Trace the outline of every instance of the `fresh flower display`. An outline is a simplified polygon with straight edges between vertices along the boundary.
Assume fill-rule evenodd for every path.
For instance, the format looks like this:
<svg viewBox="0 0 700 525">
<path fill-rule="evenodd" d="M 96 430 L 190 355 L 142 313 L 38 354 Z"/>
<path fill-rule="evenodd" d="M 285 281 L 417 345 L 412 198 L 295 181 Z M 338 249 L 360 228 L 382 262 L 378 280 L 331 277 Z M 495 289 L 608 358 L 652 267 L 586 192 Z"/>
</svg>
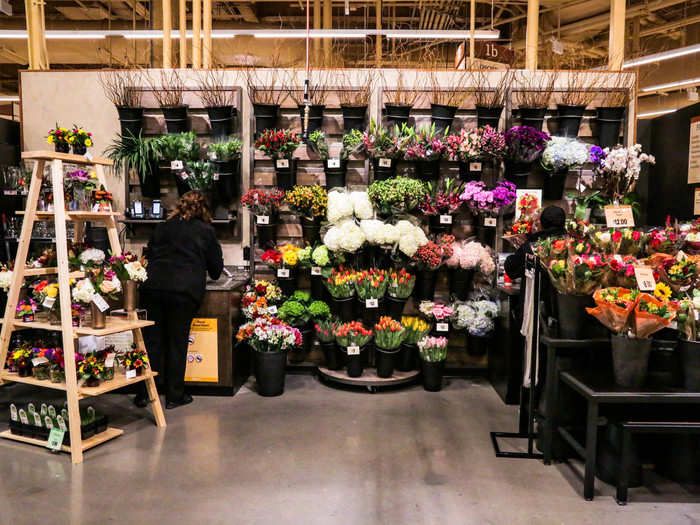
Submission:
<svg viewBox="0 0 700 525">
<path fill-rule="evenodd" d="M 39 305 L 45 306 L 45 302 L 47 298 L 55 301 L 58 297 L 59 287 L 57 282 L 51 282 L 45 279 L 34 283 L 30 287 L 32 290 L 32 297 L 36 300 Z"/>
<path fill-rule="evenodd" d="M 331 274 L 325 281 L 326 286 L 330 294 L 333 298 L 340 299 L 351 297 L 354 295 L 355 291 L 354 283 L 355 273 L 342 267 L 337 268 L 339 269 L 332 269 Z"/>
<path fill-rule="evenodd" d="M 673 293 L 670 287 L 662 282 L 657 282 L 655 289 L 653 294 L 655 298 L 665 301 L 667 301 L 671 299 Z"/>
<path fill-rule="evenodd" d="M 627 288 L 636 288 L 637 284 L 636 280 L 634 267 L 641 264 L 634 256 L 630 255 L 624 256 L 616 254 L 607 259 L 607 266 L 608 276 L 604 281 L 611 286 L 615 286 Z"/>
<path fill-rule="evenodd" d="M 352 220 L 347 219 L 340 223 L 330 227 L 323 236 L 323 243 L 328 249 L 334 252 L 340 252 L 355 253 L 365 242 L 366 238 L 362 229 Z"/>
<path fill-rule="evenodd" d="M 360 222 L 360 227 L 365 235 L 366 241 L 370 244 L 381 246 L 393 246 L 399 241 L 401 233 L 395 225 L 389 224 L 377 219 L 365 219 Z"/>
<path fill-rule="evenodd" d="M 698 268 L 695 258 L 687 256 L 681 252 L 675 257 L 666 257 L 656 268 L 661 280 L 670 286 L 675 293 L 687 292 L 691 287 L 695 289 L 696 280 L 698 276 Z"/>
<path fill-rule="evenodd" d="M 308 219 L 321 218 L 325 218 L 328 207 L 328 194 L 324 188 L 316 184 L 312 186 L 294 186 L 293 189 L 286 192 L 285 200 L 291 210 L 298 215 Z"/>
<path fill-rule="evenodd" d="M 475 241 L 459 241 L 452 244 L 452 255 L 444 262 L 450 268 L 473 269 L 478 269 L 483 274 L 489 276 L 495 269 L 495 264 L 489 248 Z"/>
<path fill-rule="evenodd" d="M 404 342 L 407 344 L 416 344 L 431 331 L 431 325 L 419 317 L 413 316 L 403 316 L 401 320 L 402 325 L 406 330 L 406 336 Z"/>
<path fill-rule="evenodd" d="M 24 321 L 28 322 L 33 320 L 38 307 L 36 302 L 33 299 L 29 298 L 28 299 L 19 301 L 16 308 L 16 318 L 22 319 Z"/>
<path fill-rule="evenodd" d="M 462 203 L 460 196 L 464 188 L 464 184 L 458 183 L 452 178 L 446 177 L 442 183 L 433 185 L 432 181 L 426 184 L 427 191 L 422 201 L 419 203 L 418 208 L 422 213 L 429 216 L 453 214 L 458 211 Z"/>
<path fill-rule="evenodd" d="M 16 369 L 27 369 L 32 367 L 32 360 L 34 357 L 34 352 L 29 348 L 21 346 L 16 348 L 8 353 L 7 365 L 11 370 Z"/>
<path fill-rule="evenodd" d="M 337 322 L 329 318 L 327 319 L 320 319 L 315 322 L 314 328 L 316 335 L 319 341 L 324 343 L 333 342 L 335 341 L 335 331 L 337 326 Z"/>
<path fill-rule="evenodd" d="M 482 299 L 456 305 L 453 321 L 455 327 L 459 329 L 466 329 L 469 334 L 480 337 L 485 337 L 490 335 L 495 329 L 495 320 L 498 315 L 498 305 L 492 300 Z"/>
<path fill-rule="evenodd" d="M 330 223 L 336 223 L 344 219 L 352 217 L 354 212 L 354 204 L 350 195 L 350 194 L 342 190 L 334 190 L 328 193 L 327 206 L 327 218 Z"/>
<path fill-rule="evenodd" d="M 81 189 L 91 192 L 97 189 L 98 185 L 98 180 L 95 171 L 87 172 L 81 169 L 66 172 L 64 179 L 65 188 L 70 190 Z"/>
<path fill-rule="evenodd" d="M 266 314 L 273 314 L 267 299 L 263 296 L 258 296 L 253 292 L 244 294 L 240 303 L 242 312 L 245 318 L 249 319 L 253 319 Z"/>
<path fill-rule="evenodd" d="M 405 159 L 411 161 L 432 161 L 441 159 L 447 150 L 447 134 L 449 130 L 445 129 L 444 133 L 440 136 L 434 123 L 429 127 L 424 127 L 417 130 L 413 128 L 409 128 L 408 136 L 404 156 Z"/>
<path fill-rule="evenodd" d="M 413 257 L 419 248 L 427 244 L 428 240 L 423 229 L 408 220 L 400 220 L 395 224 L 400 233 L 398 249 L 400 253 L 409 258 Z"/>
<path fill-rule="evenodd" d="M 193 190 L 206 191 L 212 188 L 214 184 L 214 170 L 209 161 L 203 160 L 196 160 L 194 161 L 187 161 L 185 164 L 185 170 L 179 173 L 178 176 Z"/>
<path fill-rule="evenodd" d="M 311 261 L 311 255 L 313 250 L 311 246 L 306 246 L 297 252 L 298 261 L 298 265 L 302 267 L 308 268 L 308 267 L 312 266 Z"/>
<path fill-rule="evenodd" d="M 578 140 L 573 138 L 555 136 L 548 141 L 542 155 L 541 163 L 544 168 L 549 171 L 559 172 L 579 167 L 589 161 L 589 154 L 587 146 Z"/>
<path fill-rule="evenodd" d="M 98 357 L 94 354 L 88 354 L 83 361 L 78 364 L 77 369 L 77 374 L 79 378 L 85 382 L 96 382 L 102 379 L 105 370 L 104 363 L 99 361 Z"/>
<path fill-rule="evenodd" d="M 373 268 L 356 272 L 354 279 L 355 289 L 358 297 L 363 300 L 370 299 L 378 299 L 384 297 L 389 283 L 387 276 L 387 272 L 384 270 Z"/>
<path fill-rule="evenodd" d="M 667 228 L 663 229 L 655 229 L 649 232 L 647 247 L 647 249 L 650 254 L 659 253 L 674 255 L 677 253 L 683 241 L 681 236 L 672 228 Z"/>
<path fill-rule="evenodd" d="M 322 245 L 313 249 L 311 259 L 314 265 L 321 267 L 326 267 L 331 264 L 330 255 L 327 247 Z"/>
<path fill-rule="evenodd" d="M 73 128 L 68 131 L 66 138 L 67 142 L 72 145 L 78 144 L 79 145 L 83 145 L 87 147 L 92 147 L 93 144 L 92 133 L 85 130 L 79 127 L 74 125 Z"/>
<path fill-rule="evenodd" d="M 649 337 L 654 333 L 666 327 L 677 317 L 678 306 L 672 302 L 662 301 L 646 293 L 640 293 L 634 311 L 634 333 L 637 338 L 645 338 Z"/>
<path fill-rule="evenodd" d="M 327 303 L 323 301 L 319 300 L 314 300 L 308 307 L 308 311 L 311 317 L 315 321 L 326 320 L 331 318 L 331 312 L 329 307 Z"/>
<path fill-rule="evenodd" d="M 419 311 L 428 318 L 434 319 L 437 321 L 449 321 L 455 313 L 454 307 L 433 301 L 422 301 L 419 305 Z"/>
<path fill-rule="evenodd" d="M 371 219 L 374 215 L 374 209 L 366 191 L 351 191 L 350 196 L 353 205 L 353 209 L 355 217 L 360 220 Z"/>
<path fill-rule="evenodd" d="M 635 144 L 628 147 L 618 145 L 612 148 L 603 149 L 594 145 L 591 150 L 591 161 L 594 165 L 594 170 L 596 177 L 596 183 L 601 189 L 601 193 L 607 197 L 613 203 L 621 201 L 625 196 L 633 190 L 641 171 L 641 167 L 643 163 L 655 164 L 655 158 L 651 155 L 642 152 L 641 144 Z"/>
<path fill-rule="evenodd" d="M 696 254 L 700 251 L 700 232 L 694 231 L 690 231 L 685 238 L 685 248 L 689 253 Z"/>
<path fill-rule="evenodd" d="M 427 362 L 441 362 L 445 360 L 447 355 L 447 337 L 428 337 L 424 337 L 417 343 L 421 359 Z"/>
<path fill-rule="evenodd" d="M 73 300 L 83 304 L 87 304 L 91 303 L 96 293 L 93 284 L 89 278 L 83 278 L 85 279 L 78 280 L 74 286 L 72 292 L 72 296 Z"/>
<path fill-rule="evenodd" d="M 27 264 L 27 266 L 33 268 L 37 268 L 52 267 L 57 265 L 57 256 L 56 252 L 54 248 L 46 248 L 39 257 Z"/>
<path fill-rule="evenodd" d="M 308 323 L 311 317 L 307 307 L 302 302 L 291 299 L 284 302 L 279 309 L 277 315 L 281 320 L 294 327 L 302 327 Z"/>
<path fill-rule="evenodd" d="M 639 294 L 638 290 L 632 290 L 622 287 L 611 287 L 598 290 L 592 295 L 597 307 L 586 309 L 589 314 L 594 316 L 605 326 L 613 332 L 617 334 L 621 334 L 627 331 L 631 314 L 636 304 Z"/>
<path fill-rule="evenodd" d="M 439 268 L 446 259 L 453 255 L 453 251 L 450 244 L 432 241 L 428 241 L 427 243 L 419 247 L 410 260 L 421 270 L 435 270 Z"/>
<path fill-rule="evenodd" d="M 13 273 L 12 271 L 8 270 L 6 266 L 0 264 L 0 290 L 7 292 L 11 286 Z"/>
<path fill-rule="evenodd" d="M 240 326 L 239 330 L 236 337 L 239 342 L 247 342 L 255 351 L 262 352 L 282 352 L 301 345 L 302 341 L 301 333 L 297 328 L 291 327 L 279 319 L 267 316 L 263 316 L 252 320 Z"/>
<path fill-rule="evenodd" d="M 398 159 L 403 158 L 406 139 L 401 133 L 399 128 L 396 126 L 393 135 L 379 125 L 372 118 L 369 128 L 363 135 L 362 143 L 365 150 L 370 159 L 386 158 L 393 159 Z"/>
<path fill-rule="evenodd" d="M 510 230 L 510 235 L 525 235 L 531 233 L 533 228 L 533 225 L 531 221 L 526 219 L 521 219 L 514 222 Z"/>
<path fill-rule="evenodd" d="M 409 212 L 416 208 L 420 202 L 422 202 L 426 193 L 426 188 L 423 182 L 418 180 L 399 176 L 385 180 L 375 181 L 368 187 L 368 195 L 370 200 L 373 205 L 381 214 L 388 215 Z"/>
<path fill-rule="evenodd" d="M 278 248 L 270 249 L 263 253 L 261 260 L 272 269 L 287 268 L 285 267 L 291 268 L 296 267 L 299 261 L 298 254 L 301 248 L 292 244 L 287 244 Z"/>
<path fill-rule="evenodd" d="M 459 135 L 449 135 L 447 138 L 447 146 L 449 157 L 453 160 L 466 163 L 477 160 L 481 158 L 481 139 L 484 128 L 472 128 L 470 129 L 462 128 Z"/>
<path fill-rule="evenodd" d="M 489 160 L 499 162 L 504 156 L 506 152 L 506 147 L 504 134 L 488 125 L 487 125 L 482 128 L 480 142 L 481 158 L 484 160 Z"/>
<path fill-rule="evenodd" d="M 411 294 L 415 286 L 416 276 L 408 272 L 404 267 L 398 270 L 391 270 L 388 274 L 388 294 L 392 297 L 403 299 L 407 299 Z"/>
<path fill-rule="evenodd" d="M 401 323 L 387 316 L 381 316 L 378 323 L 374 326 L 375 334 L 375 343 L 377 347 L 386 350 L 392 350 L 398 348 L 404 341 L 407 334 L 406 330 Z"/>
<path fill-rule="evenodd" d="M 459 196 L 469 208 L 472 213 L 487 216 L 494 216 L 499 214 L 505 209 L 514 204 L 516 199 L 515 184 L 509 181 L 499 181 L 492 190 L 488 190 L 483 182 L 479 181 L 471 181 L 465 184 L 463 193 Z"/>
<path fill-rule="evenodd" d="M 265 129 L 255 142 L 255 148 L 260 151 L 273 160 L 284 158 L 291 159 L 295 151 L 301 144 L 301 138 L 293 131 L 289 129 L 280 130 L 274 129 Z"/>
<path fill-rule="evenodd" d="M 104 251 L 94 248 L 88 248 L 80 253 L 78 257 L 79 262 L 82 267 L 87 268 L 96 268 L 101 266 L 104 262 L 106 257 Z"/>
<path fill-rule="evenodd" d="M 129 370 L 142 370 L 150 367 L 150 362 L 146 351 L 138 348 L 136 344 L 132 344 L 131 350 L 125 353 L 120 357 L 124 367 Z"/>
<path fill-rule="evenodd" d="M 250 189 L 242 196 L 241 201 L 243 206 L 255 215 L 264 216 L 269 216 L 277 214 L 285 196 L 284 191 L 275 189 L 272 190 Z"/>
<path fill-rule="evenodd" d="M 573 253 L 590 251 L 590 245 L 577 241 L 571 243 L 562 238 L 548 238 L 539 241 L 533 245 L 533 252 L 538 258 L 543 266 L 548 272 L 554 287 L 562 293 L 571 294 L 591 294 L 600 284 L 605 274 L 607 263 L 599 254 L 569 255 L 570 249 Z"/>
<path fill-rule="evenodd" d="M 115 300 L 118 298 L 118 294 L 122 291 L 121 283 L 114 271 L 106 267 L 104 267 L 92 274 L 92 278 L 95 293 L 100 295 L 103 297 Z"/>
<path fill-rule="evenodd" d="M 367 344 L 372 338 L 374 332 L 370 329 L 366 329 L 361 322 L 355 321 L 339 324 L 336 328 L 334 332 L 336 338 L 336 342 L 342 347 L 357 346 L 361 348 Z"/>
<path fill-rule="evenodd" d="M 505 155 L 508 160 L 518 163 L 529 163 L 533 162 L 539 158 L 547 144 L 552 139 L 549 135 L 534 128 L 529 126 L 515 126 L 506 131 L 504 134 L 505 147 L 506 151 Z"/>
<path fill-rule="evenodd" d="M 132 280 L 140 283 L 146 281 L 148 277 L 147 272 L 145 267 L 136 255 L 132 252 L 126 251 L 119 255 L 112 255 L 108 260 L 110 267 L 117 275 L 120 281 Z"/>
<path fill-rule="evenodd" d="M 111 193 L 106 190 L 103 185 L 100 185 L 100 188 L 94 192 L 94 203 L 95 201 L 94 211 L 101 212 L 107 212 L 112 210 L 111 206 L 113 201 L 113 197 Z"/>
<path fill-rule="evenodd" d="M 59 144 L 61 143 L 68 144 L 69 129 L 56 125 L 56 127 L 50 130 L 47 135 L 46 140 L 48 144 Z"/>
</svg>

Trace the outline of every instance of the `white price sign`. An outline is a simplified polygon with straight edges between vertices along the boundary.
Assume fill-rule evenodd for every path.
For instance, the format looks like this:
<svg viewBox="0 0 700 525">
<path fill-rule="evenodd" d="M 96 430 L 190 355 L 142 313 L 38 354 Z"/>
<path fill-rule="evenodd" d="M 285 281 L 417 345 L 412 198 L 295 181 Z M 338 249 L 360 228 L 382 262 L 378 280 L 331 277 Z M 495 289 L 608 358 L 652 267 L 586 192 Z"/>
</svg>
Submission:
<svg viewBox="0 0 700 525">
<path fill-rule="evenodd" d="M 469 165 L 469 171 L 477 172 L 481 172 L 482 170 L 482 166 L 481 162 L 470 162 Z"/>
<path fill-rule="evenodd" d="M 327 164 L 328 168 L 340 168 L 340 159 L 338 158 L 330 158 L 332 159 L 328 159 Z"/>
<path fill-rule="evenodd" d="M 384 168 L 390 168 L 391 166 L 391 159 L 387 158 L 380 158 L 378 161 L 378 166 Z"/>
<path fill-rule="evenodd" d="M 213 179 L 214 181 L 218 181 L 220 177 L 218 173 L 214 173 L 213 175 Z"/>
<path fill-rule="evenodd" d="M 484 226 L 487 227 L 495 228 L 497 225 L 497 219 L 494 217 L 485 217 L 484 220 Z"/>
<path fill-rule="evenodd" d="M 91 153 L 90 152 L 86 152 L 84 156 L 90 163 L 93 159 L 93 157 Z"/>
<path fill-rule="evenodd" d="M 126 379 L 128 380 L 136 378 L 137 371 L 134 369 L 130 369 L 132 370 L 126 370 Z"/>
<path fill-rule="evenodd" d="M 653 272 L 653 268 L 646 266 L 635 266 L 634 269 L 638 287 L 642 291 L 654 291 L 656 287 L 656 283 Z"/>
<path fill-rule="evenodd" d="M 48 309 L 50 309 L 52 308 L 54 304 L 56 299 L 47 296 L 42 303 L 42 306 Z"/>
<path fill-rule="evenodd" d="M 277 159 L 276 162 L 276 168 L 289 168 L 289 159 Z"/>
<path fill-rule="evenodd" d="M 315 266 L 311 268 L 311 275 L 315 276 L 319 276 L 323 274 L 322 273 L 321 267 Z"/>
<path fill-rule="evenodd" d="M 256 223 L 262 225 L 269 225 L 270 223 L 270 217 L 266 215 L 260 215 L 256 216 Z"/>
<path fill-rule="evenodd" d="M 104 364 L 106 368 L 111 368 L 114 366 L 114 362 L 116 354 L 114 353 L 108 353 L 106 357 L 105 358 L 105 362 Z"/>
<path fill-rule="evenodd" d="M 447 323 L 442 322 L 436 324 L 436 330 L 439 332 L 448 332 L 449 330 L 449 324 Z"/>
<path fill-rule="evenodd" d="M 358 355 L 360 354 L 360 350 L 359 346 L 355 345 L 353 345 L 347 347 L 347 355 L 351 356 Z"/>
<path fill-rule="evenodd" d="M 619 228 L 632 227 L 635 225 L 634 218 L 631 206 L 627 205 L 621 205 L 617 206 L 613 205 L 607 205 L 604 209 L 606 220 L 606 224 L 608 228 Z"/>
<path fill-rule="evenodd" d="M 102 297 L 102 296 L 95 294 L 92 301 L 98 308 L 101 312 L 102 312 L 106 311 L 109 307 L 108 303 Z"/>
<path fill-rule="evenodd" d="M 170 169 L 174 171 L 181 170 L 183 169 L 183 162 L 180 160 L 172 160 L 170 164 Z"/>
<path fill-rule="evenodd" d="M 453 219 L 452 215 L 440 215 L 440 219 L 439 220 L 440 224 L 452 224 L 453 220 Z"/>
<path fill-rule="evenodd" d="M 378 308 L 379 305 L 378 300 L 379 299 L 373 298 L 369 298 L 371 299 L 366 299 L 366 308 Z"/>
<path fill-rule="evenodd" d="M 276 305 L 270 305 L 267 310 L 269 314 L 274 315 L 276 315 L 278 311 Z"/>
<path fill-rule="evenodd" d="M 37 357 L 32 359 L 32 364 L 35 368 L 36 367 L 40 365 L 48 363 L 48 359 L 44 357 Z"/>
<path fill-rule="evenodd" d="M 285 278 L 289 278 L 290 274 L 290 270 L 286 268 L 281 268 L 277 270 L 277 277 Z"/>
</svg>

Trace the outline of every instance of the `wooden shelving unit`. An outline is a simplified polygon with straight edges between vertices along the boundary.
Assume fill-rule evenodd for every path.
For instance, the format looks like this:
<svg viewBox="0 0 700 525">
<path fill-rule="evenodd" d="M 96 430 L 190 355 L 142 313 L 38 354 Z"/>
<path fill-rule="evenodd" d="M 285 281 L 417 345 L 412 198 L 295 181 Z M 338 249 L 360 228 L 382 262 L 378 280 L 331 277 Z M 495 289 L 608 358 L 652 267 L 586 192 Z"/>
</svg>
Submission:
<svg viewBox="0 0 700 525">
<path fill-rule="evenodd" d="M 70 446 L 63 446 L 61 450 L 71 453 L 72 463 L 82 463 L 84 451 L 121 435 L 123 430 L 111 428 L 88 439 L 81 440 L 79 400 L 100 395 L 137 382 L 145 382 L 157 426 L 165 427 L 166 423 L 154 379 L 156 374 L 147 368 L 141 376 L 128 380 L 124 376 L 119 376 L 96 387 L 83 387 L 78 384 L 75 363 L 75 341 L 77 337 L 90 335 L 101 336 L 128 331 L 132 332 L 136 345 L 146 350 L 141 329 L 154 323 L 137 319 L 136 313 L 130 313 L 128 319 L 109 317 L 104 329 L 72 326 L 70 293 L 59 293 L 61 312 L 61 325 L 55 325 L 45 322 L 24 323 L 15 319 L 15 310 L 18 302 L 20 290 L 26 277 L 41 275 L 57 275 L 60 291 L 70 291 L 69 279 L 83 277 L 83 272 L 69 272 L 68 259 L 66 221 L 75 221 L 74 241 L 82 241 L 86 221 L 101 221 L 106 227 L 111 249 L 114 254 L 121 254 L 117 224 L 118 212 L 65 211 L 65 201 L 63 181 L 63 163 L 94 166 L 99 183 L 107 187 L 103 167 L 111 165 L 111 161 L 99 158 L 91 159 L 82 156 L 44 151 L 22 153 L 23 160 L 36 160 L 28 193 L 13 275 L 0 336 L 0 367 L 4 367 L 12 333 L 17 330 L 30 328 L 62 332 L 62 339 L 65 358 L 65 383 L 59 384 L 11 373 L 5 370 L 0 371 L 0 383 L 6 381 L 17 382 L 66 392 L 71 440 Z M 39 220 L 53 220 L 55 224 L 57 268 L 25 269 L 29 245 L 34 222 Z M 51 212 L 36 210 L 39 195 L 44 176 L 44 167 L 50 162 L 55 211 Z M 45 441 L 5 432 L 0 433 L 0 437 L 29 444 L 45 446 Z"/>
</svg>

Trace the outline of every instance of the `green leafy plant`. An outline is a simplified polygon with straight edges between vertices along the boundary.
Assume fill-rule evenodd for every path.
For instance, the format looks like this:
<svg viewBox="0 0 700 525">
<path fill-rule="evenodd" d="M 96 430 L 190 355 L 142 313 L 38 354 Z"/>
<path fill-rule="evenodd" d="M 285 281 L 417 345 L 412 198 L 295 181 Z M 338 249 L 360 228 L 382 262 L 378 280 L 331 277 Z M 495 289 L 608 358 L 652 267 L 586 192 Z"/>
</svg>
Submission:
<svg viewBox="0 0 700 525">
<path fill-rule="evenodd" d="M 186 172 L 187 176 L 186 181 L 189 186 L 192 190 L 206 190 L 212 187 L 214 180 L 212 166 L 206 161 L 198 161 L 190 162 L 189 160 L 186 164 Z"/>
<path fill-rule="evenodd" d="M 291 296 L 291 300 L 296 301 L 308 306 L 311 300 L 311 296 L 309 292 L 304 291 L 300 290 L 296 290 Z"/>
<path fill-rule="evenodd" d="M 213 143 L 208 146 L 209 155 L 211 160 L 223 161 L 225 162 L 240 159 L 242 148 L 242 141 L 239 139 L 234 137 L 227 141 Z"/>
<path fill-rule="evenodd" d="M 346 160 L 354 153 L 360 150 L 363 146 L 364 135 L 361 131 L 354 129 L 348 133 L 343 136 L 343 146 L 340 153 L 341 158 Z"/>
<path fill-rule="evenodd" d="M 306 306 L 300 302 L 291 299 L 284 302 L 278 311 L 278 317 L 292 326 L 297 327 L 305 325 L 310 320 L 310 314 Z"/>
<path fill-rule="evenodd" d="M 124 169 L 128 172 L 134 171 L 138 175 L 142 182 L 152 173 L 152 165 L 159 159 L 159 153 L 154 140 L 144 139 L 141 135 L 135 136 L 129 134 L 126 136 L 119 135 L 105 151 L 106 156 L 113 161 L 114 173 L 120 177 Z"/>
<path fill-rule="evenodd" d="M 320 156 L 321 160 L 328 160 L 330 156 L 329 150 L 329 146 L 323 131 L 319 129 L 317 129 L 310 134 L 307 140 L 307 144 L 314 152 Z"/>
<path fill-rule="evenodd" d="M 189 161 L 195 161 L 199 159 L 200 146 L 196 139 L 196 133 L 192 131 L 178 134 L 167 134 L 153 139 L 153 145 L 161 160 L 166 161 L 180 160 L 184 162 Z"/>
<path fill-rule="evenodd" d="M 316 300 L 311 303 L 308 309 L 311 318 L 318 322 L 322 320 L 327 320 L 331 318 L 331 312 L 329 307 L 324 301 Z"/>
</svg>

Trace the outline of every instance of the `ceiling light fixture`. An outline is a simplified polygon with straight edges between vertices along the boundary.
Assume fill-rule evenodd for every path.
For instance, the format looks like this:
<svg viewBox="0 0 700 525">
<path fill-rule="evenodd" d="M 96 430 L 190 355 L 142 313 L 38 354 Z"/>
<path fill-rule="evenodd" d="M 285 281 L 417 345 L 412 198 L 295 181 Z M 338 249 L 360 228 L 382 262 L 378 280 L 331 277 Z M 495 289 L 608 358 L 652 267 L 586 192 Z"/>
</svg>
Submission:
<svg viewBox="0 0 700 525">
<path fill-rule="evenodd" d="M 688 86 L 694 84 L 700 84 L 700 77 L 695 78 L 683 80 L 640 88 L 642 92 L 653 92 L 666 90 L 678 87 Z"/>
<path fill-rule="evenodd" d="M 248 32 L 241 31 L 237 33 L 240 35 L 247 35 L 251 34 L 257 38 L 306 38 L 306 32 L 302 30 L 252 30 Z M 309 38 L 337 38 L 341 39 L 360 38 L 366 38 L 367 32 L 363 30 L 345 30 L 341 31 L 335 30 L 313 30 L 309 31 Z"/>
<path fill-rule="evenodd" d="M 700 44 L 698 44 L 672 50 L 661 52 L 630 60 L 624 62 L 622 67 L 627 68 L 636 67 L 650 63 L 663 61 L 700 52 Z"/>
<path fill-rule="evenodd" d="M 18 95 L 17 96 L 5 95 L 0 95 L 0 102 L 19 102 L 20 99 Z"/>
<path fill-rule="evenodd" d="M 54 31 L 45 31 L 45 39 L 104 39 L 107 35 L 107 31 L 75 31 L 58 30 Z"/>
<path fill-rule="evenodd" d="M 369 34 L 384 34 L 387 38 L 420 39 L 466 40 L 470 38 L 471 32 L 463 30 L 440 30 L 432 31 L 410 30 L 392 30 L 384 31 L 379 29 L 374 32 L 368 31 Z M 491 40 L 500 38 L 500 30 L 475 30 L 474 39 L 485 40 L 483 39 Z"/>
<path fill-rule="evenodd" d="M 677 109 L 667 109 L 665 110 L 661 110 L 638 114 L 637 117 L 638 118 L 657 116 L 672 113 L 677 111 Z"/>
</svg>

